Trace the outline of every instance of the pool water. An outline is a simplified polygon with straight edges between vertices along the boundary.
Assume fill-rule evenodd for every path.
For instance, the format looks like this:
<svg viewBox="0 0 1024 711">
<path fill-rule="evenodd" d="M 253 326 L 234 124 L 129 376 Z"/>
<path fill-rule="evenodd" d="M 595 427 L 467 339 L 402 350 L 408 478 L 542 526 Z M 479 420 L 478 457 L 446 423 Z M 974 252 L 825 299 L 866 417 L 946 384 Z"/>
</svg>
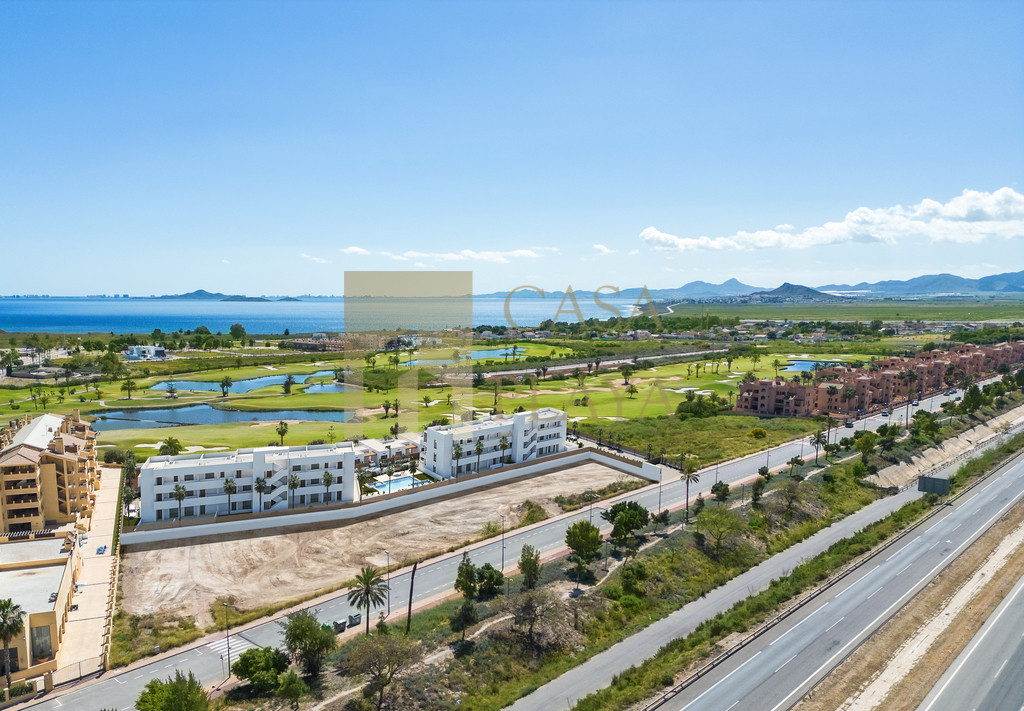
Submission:
<svg viewBox="0 0 1024 711">
<path fill-rule="evenodd" d="M 373 482 L 369 485 L 383 493 L 394 492 L 409 488 L 427 484 L 433 482 L 415 479 L 412 475 L 403 477 L 394 478 L 389 482 Z"/>
</svg>

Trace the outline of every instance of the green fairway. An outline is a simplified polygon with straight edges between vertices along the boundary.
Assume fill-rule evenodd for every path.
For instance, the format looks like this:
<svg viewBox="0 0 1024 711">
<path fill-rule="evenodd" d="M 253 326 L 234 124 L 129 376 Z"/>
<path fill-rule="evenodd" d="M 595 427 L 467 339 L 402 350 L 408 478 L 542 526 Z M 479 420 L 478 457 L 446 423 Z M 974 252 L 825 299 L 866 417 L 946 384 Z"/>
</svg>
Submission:
<svg viewBox="0 0 1024 711">
<path fill-rule="evenodd" d="M 727 318 L 772 320 L 777 321 L 801 320 L 866 321 L 877 319 L 885 321 L 915 320 L 934 321 L 959 321 L 1024 320 L 1024 299 L 1000 298 L 1001 299 L 954 300 L 856 301 L 848 303 L 782 303 L 760 304 L 714 304 L 711 310 L 716 315 Z M 709 311 L 708 304 L 672 304 L 672 314 L 680 316 L 699 316 Z"/>
</svg>

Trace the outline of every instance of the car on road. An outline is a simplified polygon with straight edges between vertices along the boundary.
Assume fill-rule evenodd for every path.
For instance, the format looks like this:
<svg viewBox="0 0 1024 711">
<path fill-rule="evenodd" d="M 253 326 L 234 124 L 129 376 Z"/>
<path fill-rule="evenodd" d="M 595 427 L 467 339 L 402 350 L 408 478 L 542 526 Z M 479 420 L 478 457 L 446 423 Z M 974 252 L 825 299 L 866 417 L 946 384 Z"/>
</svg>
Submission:
<svg viewBox="0 0 1024 711">
<path fill-rule="evenodd" d="M 915 400 L 910 404 L 913 406 L 917 406 L 919 405 L 919 401 Z"/>
</svg>

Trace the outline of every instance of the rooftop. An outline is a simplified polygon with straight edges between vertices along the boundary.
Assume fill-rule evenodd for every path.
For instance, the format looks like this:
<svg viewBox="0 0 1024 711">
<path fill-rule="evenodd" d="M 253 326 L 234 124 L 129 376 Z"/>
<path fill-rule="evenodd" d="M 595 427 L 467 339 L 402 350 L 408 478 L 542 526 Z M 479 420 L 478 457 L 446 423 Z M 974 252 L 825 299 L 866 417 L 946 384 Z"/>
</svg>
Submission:
<svg viewBox="0 0 1024 711">
<path fill-rule="evenodd" d="M 49 601 L 51 593 L 59 591 L 66 569 L 66 565 L 50 565 L 41 567 L 0 571 L 0 589 L 4 590 L 4 595 L 20 606 L 28 614 L 52 611 L 55 604 Z"/>
<path fill-rule="evenodd" d="M 58 433 L 63 422 L 63 417 L 49 414 L 44 414 L 35 418 L 27 425 L 23 427 L 15 434 L 11 447 L 23 444 L 41 450 L 46 449 L 57 431 Z"/>
</svg>

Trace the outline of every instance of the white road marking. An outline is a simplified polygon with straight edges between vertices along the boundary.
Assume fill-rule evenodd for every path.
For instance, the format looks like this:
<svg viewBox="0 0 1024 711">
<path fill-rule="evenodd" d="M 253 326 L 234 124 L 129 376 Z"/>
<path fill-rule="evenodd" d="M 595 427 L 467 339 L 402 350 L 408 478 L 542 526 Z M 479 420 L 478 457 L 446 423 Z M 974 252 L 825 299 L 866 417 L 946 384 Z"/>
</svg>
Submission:
<svg viewBox="0 0 1024 711">
<path fill-rule="evenodd" d="M 845 619 L 845 615 L 831 625 L 828 629 L 827 627 L 826 632 L 828 632 Z"/>
</svg>

